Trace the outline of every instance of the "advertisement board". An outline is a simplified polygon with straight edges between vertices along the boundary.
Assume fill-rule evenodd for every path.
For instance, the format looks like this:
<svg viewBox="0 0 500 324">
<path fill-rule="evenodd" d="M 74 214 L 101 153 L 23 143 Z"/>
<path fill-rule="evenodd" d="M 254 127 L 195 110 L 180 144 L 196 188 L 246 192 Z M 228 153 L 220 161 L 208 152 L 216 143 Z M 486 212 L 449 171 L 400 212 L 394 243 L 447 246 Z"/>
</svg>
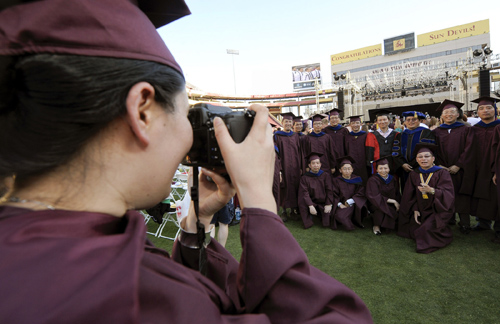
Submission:
<svg viewBox="0 0 500 324">
<path fill-rule="evenodd" d="M 391 55 L 411 50 L 415 48 L 415 33 L 410 33 L 408 34 L 402 35 L 390 38 L 384 40 L 384 55 Z"/>
<path fill-rule="evenodd" d="M 375 45 L 358 49 L 337 54 L 331 55 L 331 66 L 338 64 L 350 62 L 371 57 L 378 56 L 382 55 L 382 48 L 381 44 L 377 44 L 379 45 Z"/>
<path fill-rule="evenodd" d="M 424 34 L 418 35 L 417 37 L 418 47 L 426 46 L 457 39 L 489 33 L 489 19 L 485 19 L 487 20 L 483 20 L 471 23 L 444 29 Z"/>
<path fill-rule="evenodd" d="M 315 89 L 316 79 L 318 80 L 318 84 L 321 84 L 321 70 L 320 63 L 315 63 L 311 64 L 292 66 L 292 75 L 293 89 L 294 91 L 307 90 Z"/>
</svg>

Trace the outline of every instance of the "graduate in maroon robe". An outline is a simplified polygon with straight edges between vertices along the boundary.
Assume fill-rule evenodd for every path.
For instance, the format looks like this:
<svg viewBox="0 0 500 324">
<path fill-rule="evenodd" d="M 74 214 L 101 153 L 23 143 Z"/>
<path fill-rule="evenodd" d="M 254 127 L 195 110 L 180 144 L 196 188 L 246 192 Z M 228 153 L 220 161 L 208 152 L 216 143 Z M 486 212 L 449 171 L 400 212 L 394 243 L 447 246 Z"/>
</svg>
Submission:
<svg viewBox="0 0 500 324">
<path fill-rule="evenodd" d="M 367 212 L 366 205 L 365 190 L 360 177 L 353 174 L 355 160 L 349 156 L 339 158 L 338 163 L 341 175 L 333 179 L 333 207 L 331 221 L 331 228 L 335 230 L 338 228 L 339 223 L 343 225 L 347 231 L 353 231 L 357 226 L 363 228 L 362 221 Z"/>
<path fill-rule="evenodd" d="M 500 201 L 500 124 L 495 127 L 495 134 L 493 139 L 492 148 L 494 154 L 494 158 L 492 164 L 492 169 L 494 172 L 493 181 L 497 188 L 497 193 L 498 201 Z M 500 231 L 495 230 L 495 236 L 492 241 L 500 244 Z M 496 222 L 500 223 L 500 219 L 497 219 Z"/>
<path fill-rule="evenodd" d="M 369 207 L 373 220 L 373 232 L 377 235 L 382 235 L 382 229 L 387 229 L 391 230 L 395 229 L 398 213 L 400 207 L 401 197 L 399 189 L 399 184 L 390 173 L 392 162 L 392 156 L 389 155 L 374 161 L 374 166 L 377 172 L 369 178 L 366 186 L 365 195 L 369 202 Z"/>
<path fill-rule="evenodd" d="M 366 149 L 366 141 L 368 133 L 360 129 L 362 124 L 360 116 L 353 116 L 349 117 L 350 121 L 350 126 L 352 130 L 345 136 L 345 140 L 346 154 L 353 158 L 354 162 L 353 166 L 354 170 L 354 174 L 362 178 L 364 185 L 368 179 L 369 171 L 367 162 Z"/>
<path fill-rule="evenodd" d="M 323 132 L 327 134 L 332 138 L 333 142 L 333 148 L 334 156 L 338 158 L 346 155 L 345 150 L 345 140 L 344 142 L 345 136 L 350 132 L 340 124 L 340 114 L 341 110 L 337 109 L 333 109 L 329 111 L 329 119 L 330 125 L 324 128 Z"/>
<path fill-rule="evenodd" d="M 309 228 L 313 226 L 313 216 L 319 216 L 322 221 L 322 225 L 326 227 L 330 226 L 330 213 L 332 209 L 332 182 L 331 177 L 328 172 L 321 171 L 320 153 L 312 152 L 307 158 L 309 170 L 301 177 L 299 191 L 298 200 L 300 213 L 303 223 L 305 229 Z"/>
<path fill-rule="evenodd" d="M 193 144 L 193 130 L 188 116 L 189 106 L 184 75 L 156 29 L 189 13 L 184 1 L 160 1 L 92 0 L 42 0 L 0 9 L 0 79 L 2 83 L 0 94 L 0 179 L 10 178 L 9 191 L 0 204 L 0 287 L 4 297 L 0 305 L 0 323 L 122 323 L 372 323 L 370 313 L 359 297 L 339 282 L 310 265 L 305 254 L 277 215 L 272 190 L 274 153 L 267 107 L 255 104 L 249 107 L 255 114 L 252 129 L 242 143 L 236 145 L 220 117 L 213 120 L 214 133 L 232 183 L 216 172 L 202 169 L 198 187 L 199 207 L 191 209 L 180 225 L 182 230 L 171 255 L 148 242 L 143 216 L 133 209 L 150 208 L 169 195 L 173 176 Z M 236 190 L 243 210 L 240 231 L 242 254 L 239 264 L 223 247 L 199 230 L 208 227 L 214 213 L 228 202 Z"/>
<path fill-rule="evenodd" d="M 436 164 L 449 172 L 453 181 L 453 185 L 455 192 L 455 212 L 459 214 L 460 222 L 460 231 L 464 234 L 470 233 L 470 195 L 460 194 L 464 177 L 464 170 L 469 169 L 472 173 L 474 168 L 473 159 L 471 128 L 458 120 L 463 114 L 461 110 L 463 103 L 445 99 L 437 109 L 437 112 L 441 114 L 441 119 L 445 122 L 433 130 L 438 148 L 436 154 Z M 453 216 L 451 223 L 453 225 L 455 221 Z"/>
<path fill-rule="evenodd" d="M 302 116 L 294 116 L 293 119 L 293 131 L 300 136 L 303 136 L 302 132 L 303 130 Z"/>
<path fill-rule="evenodd" d="M 472 101 L 474 103 L 478 103 L 477 112 L 481 120 L 472 127 L 473 142 L 475 162 L 475 183 L 468 182 L 466 188 L 461 188 L 464 192 L 472 194 L 472 199 L 471 214 L 478 217 L 478 224 L 471 229 L 474 231 L 487 231 L 491 230 L 491 223 L 497 219 L 498 215 L 498 200 L 497 187 L 493 181 L 494 171 L 494 161 L 495 155 L 493 141 L 496 127 L 500 124 L 500 120 L 496 120 L 496 114 L 495 103 L 498 99 L 490 97 L 481 97 Z M 495 222 L 494 231 L 500 233 L 500 221 Z"/>
<path fill-rule="evenodd" d="M 325 134 L 322 130 L 322 123 L 323 115 L 317 114 L 311 117 L 313 127 L 313 131 L 303 139 L 301 150 L 302 154 L 302 160 L 305 161 L 307 157 L 313 152 L 317 152 L 323 155 L 320 157 L 321 163 L 321 169 L 325 172 L 332 174 L 335 170 L 335 157 L 333 149 L 333 143 L 331 137 Z M 303 168 L 304 174 L 307 170 L 307 166 L 304 162 Z"/>
<path fill-rule="evenodd" d="M 454 193 L 453 184 L 450 173 L 446 170 L 440 167 L 434 165 L 435 158 L 434 155 L 437 148 L 436 144 L 420 143 L 415 146 L 416 159 L 419 167 L 410 172 L 401 201 L 401 208 L 398 223 L 398 235 L 405 237 L 414 239 L 416 242 L 416 251 L 420 253 L 431 253 L 450 244 L 453 239 L 452 231 L 449 224 L 450 219 L 454 216 Z"/>
<path fill-rule="evenodd" d="M 298 206 L 297 197 L 302 165 L 301 160 L 301 151 L 299 142 L 299 136 L 293 132 L 293 118 L 295 117 L 293 113 L 282 113 L 284 130 L 275 132 L 273 137 L 275 145 L 278 148 L 279 156 L 281 163 L 281 176 L 282 180 L 281 185 L 280 199 L 281 199 L 280 205 L 283 209 L 282 217 L 283 221 L 286 221 L 290 214 L 296 214 L 298 217 Z"/>
</svg>

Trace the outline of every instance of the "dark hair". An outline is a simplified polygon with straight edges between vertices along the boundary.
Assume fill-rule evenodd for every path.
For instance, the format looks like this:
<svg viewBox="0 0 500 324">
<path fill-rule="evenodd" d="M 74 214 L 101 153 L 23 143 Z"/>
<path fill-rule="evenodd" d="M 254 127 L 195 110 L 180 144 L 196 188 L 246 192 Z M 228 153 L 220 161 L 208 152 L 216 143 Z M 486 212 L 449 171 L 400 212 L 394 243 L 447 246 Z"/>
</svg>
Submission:
<svg viewBox="0 0 500 324">
<path fill-rule="evenodd" d="M 112 121 L 126 113 L 125 101 L 131 87 L 142 80 L 149 83 L 155 88 L 155 100 L 169 112 L 174 111 L 173 97 L 186 86 L 183 76 L 172 68 L 155 62 L 125 59 L 64 55 L 38 54 L 19 57 L 0 57 L 0 179 L 16 174 L 16 187 L 30 177 L 42 174 L 69 161 L 92 138 L 102 130 Z"/>
</svg>

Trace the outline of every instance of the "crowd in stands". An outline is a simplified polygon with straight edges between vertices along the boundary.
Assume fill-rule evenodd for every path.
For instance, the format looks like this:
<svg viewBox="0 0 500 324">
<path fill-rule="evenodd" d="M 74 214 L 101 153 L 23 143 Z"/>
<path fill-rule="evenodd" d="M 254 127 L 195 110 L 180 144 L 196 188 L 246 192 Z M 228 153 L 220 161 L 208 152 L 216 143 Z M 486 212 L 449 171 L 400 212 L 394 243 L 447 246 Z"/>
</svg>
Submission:
<svg viewBox="0 0 500 324">
<path fill-rule="evenodd" d="M 275 145 L 276 159 L 274 194 L 282 220 L 301 220 L 305 229 L 312 227 L 316 217 L 322 226 L 351 231 L 370 224 L 375 235 L 393 232 L 416 241 L 416 251 L 422 253 L 430 253 L 450 244 L 453 239 L 451 226 L 458 225 L 461 233 L 467 236 L 471 231 L 489 233 L 494 232 L 491 239 L 495 243 L 500 243 L 500 215 L 498 209 L 499 191 L 496 179 L 500 166 L 500 129 L 496 102 L 500 99 L 489 97 L 481 97 L 471 102 L 477 104 L 476 110 L 465 115 L 461 108 L 463 103 L 445 99 L 437 109 L 438 117 L 432 117 L 419 111 L 408 111 L 397 117 L 388 110 L 379 110 L 373 123 L 363 122 L 361 116 L 349 116 L 349 123 L 343 125 L 340 118 L 342 110 L 334 109 L 325 114 L 317 114 L 305 120 L 291 113 L 283 113 L 283 129 L 276 129 L 273 136 Z M 477 220 L 471 228 L 471 218 Z"/>
</svg>

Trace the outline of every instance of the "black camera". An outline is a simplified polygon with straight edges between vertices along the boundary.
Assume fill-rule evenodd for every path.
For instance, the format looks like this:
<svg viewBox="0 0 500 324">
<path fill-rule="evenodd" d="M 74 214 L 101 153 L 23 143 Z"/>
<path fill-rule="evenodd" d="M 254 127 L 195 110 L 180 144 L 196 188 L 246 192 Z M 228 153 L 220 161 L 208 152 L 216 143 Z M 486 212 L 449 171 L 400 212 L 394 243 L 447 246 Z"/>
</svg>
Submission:
<svg viewBox="0 0 500 324">
<path fill-rule="evenodd" d="M 245 138 L 249 132 L 253 124 L 255 112 L 250 110 L 242 111 L 233 111 L 229 108 L 202 103 L 197 103 L 189 111 L 188 118 L 191 123 L 193 131 L 193 144 L 185 159 L 182 163 L 184 165 L 193 166 L 210 167 L 208 168 L 224 166 L 224 162 L 221 154 L 220 149 L 215 137 L 213 125 L 213 121 L 215 117 L 220 117 L 224 122 L 228 129 L 230 135 L 236 143 L 241 143 Z"/>
</svg>

